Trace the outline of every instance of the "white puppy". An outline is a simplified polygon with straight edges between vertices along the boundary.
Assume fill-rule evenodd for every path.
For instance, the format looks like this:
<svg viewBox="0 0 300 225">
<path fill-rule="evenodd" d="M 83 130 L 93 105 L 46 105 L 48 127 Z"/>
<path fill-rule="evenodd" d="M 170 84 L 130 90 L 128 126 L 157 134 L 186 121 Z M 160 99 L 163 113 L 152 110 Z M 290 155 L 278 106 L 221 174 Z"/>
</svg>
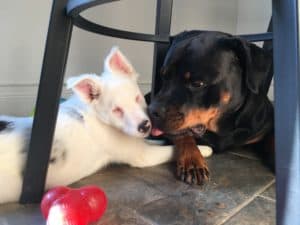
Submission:
<svg viewBox="0 0 300 225">
<path fill-rule="evenodd" d="M 151 129 L 151 124 L 145 112 L 146 106 L 144 98 L 139 89 L 137 83 L 138 75 L 130 63 L 117 48 L 113 48 L 105 61 L 105 69 L 101 76 L 89 74 L 71 78 L 67 81 L 67 86 L 73 90 L 75 95 L 61 105 L 59 111 L 46 182 L 46 189 L 59 185 L 67 185 L 93 173 L 111 162 L 124 163 L 137 167 L 153 166 L 171 160 L 173 155 L 173 146 L 162 146 L 149 144 L 142 138 L 147 136 Z M 31 131 L 32 117 L 21 118 L 0 116 L 0 203 L 18 201 L 21 192 L 22 178 Z M 201 149 L 203 155 L 207 157 L 212 153 L 212 149 L 204 145 Z"/>
</svg>

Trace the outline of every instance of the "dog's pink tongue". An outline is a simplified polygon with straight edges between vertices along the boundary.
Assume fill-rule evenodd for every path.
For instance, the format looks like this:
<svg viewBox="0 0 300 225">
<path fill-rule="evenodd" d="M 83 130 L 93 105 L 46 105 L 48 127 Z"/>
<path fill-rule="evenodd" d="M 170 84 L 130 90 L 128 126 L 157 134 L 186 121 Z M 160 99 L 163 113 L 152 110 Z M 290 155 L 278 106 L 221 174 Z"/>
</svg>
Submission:
<svg viewBox="0 0 300 225">
<path fill-rule="evenodd" d="M 155 136 L 159 136 L 163 134 L 163 131 L 162 131 L 157 128 L 153 128 L 151 132 L 151 135 Z"/>
</svg>

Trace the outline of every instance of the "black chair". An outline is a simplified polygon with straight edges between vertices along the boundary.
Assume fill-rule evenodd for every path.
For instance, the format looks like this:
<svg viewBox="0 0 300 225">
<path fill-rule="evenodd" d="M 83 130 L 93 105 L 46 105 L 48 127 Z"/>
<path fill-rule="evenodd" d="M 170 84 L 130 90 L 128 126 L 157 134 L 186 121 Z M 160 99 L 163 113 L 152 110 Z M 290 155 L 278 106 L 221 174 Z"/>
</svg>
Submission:
<svg viewBox="0 0 300 225">
<path fill-rule="evenodd" d="M 169 45 L 172 8 L 173 0 L 157 0 L 156 23 L 155 35 L 118 30 L 93 23 L 82 17 L 80 13 L 88 8 L 118 0 L 53 0 L 53 4 L 50 21 L 40 82 L 29 153 L 25 169 L 21 203 L 30 203 L 39 202 L 43 193 L 47 169 L 61 91 L 62 89 L 65 66 L 68 54 L 73 24 L 88 31 L 105 35 L 134 40 L 155 42 L 152 88 L 152 94 L 156 93 L 160 86 L 160 80 L 156 75 L 163 62 L 164 57 Z M 274 48 L 275 94 L 275 126 L 276 148 L 277 204 L 277 224 L 284 224 L 289 225 L 298 224 L 299 212 L 298 208 L 300 201 L 300 142 L 299 105 L 300 101 L 299 84 L 299 30 L 298 0 L 273 0 L 273 22 L 270 26 L 268 31 L 274 30 L 273 34 L 269 33 L 249 35 L 241 35 L 250 41 L 266 41 L 274 38 L 273 44 Z M 269 88 L 273 73 L 271 70 L 270 75 L 265 87 L 266 93 Z M 266 42 L 264 47 L 271 50 L 273 42 Z"/>
</svg>

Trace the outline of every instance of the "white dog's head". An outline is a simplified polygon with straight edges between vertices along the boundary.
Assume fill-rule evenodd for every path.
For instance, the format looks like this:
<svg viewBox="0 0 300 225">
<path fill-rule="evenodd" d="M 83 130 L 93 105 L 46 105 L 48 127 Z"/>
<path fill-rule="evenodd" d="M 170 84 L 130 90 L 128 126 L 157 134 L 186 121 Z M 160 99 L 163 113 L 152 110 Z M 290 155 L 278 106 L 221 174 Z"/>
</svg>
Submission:
<svg viewBox="0 0 300 225">
<path fill-rule="evenodd" d="M 68 79 L 67 84 L 68 88 L 71 88 L 79 97 L 85 103 L 94 111 L 100 120 L 107 124 L 115 127 L 129 135 L 139 137 L 144 137 L 148 136 L 151 129 L 151 124 L 146 112 L 146 105 L 145 100 L 138 86 L 137 81 L 138 75 L 130 63 L 118 48 L 114 47 L 106 58 L 104 64 L 104 71 L 100 77 L 94 74 L 88 74 Z"/>
</svg>

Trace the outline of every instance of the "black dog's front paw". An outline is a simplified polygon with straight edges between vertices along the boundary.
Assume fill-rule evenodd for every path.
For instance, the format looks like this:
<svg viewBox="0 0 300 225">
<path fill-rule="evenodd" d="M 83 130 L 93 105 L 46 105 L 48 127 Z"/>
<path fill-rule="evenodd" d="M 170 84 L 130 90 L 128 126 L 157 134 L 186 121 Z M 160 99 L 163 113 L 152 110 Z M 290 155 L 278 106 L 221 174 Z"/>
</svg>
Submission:
<svg viewBox="0 0 300 225">
<path fill-rule="evenodd" d="M 188 169 L 180 165 L 178 165 L 177 168 L 177 175 L 180 180 L 189 184 L 195 184 L 202 185 L 209 180 L 209 172 L 207 168 L 202 168 L 193 166 L 189 168 Z"/>
<path fill-rule="evenodd" d="M 189 184 L 195 184 L 202 185 L 209 180 L 209 172 L 208 167 L 204 159 L 198 150 L 198 149 L 194 150 L 191 150 L 180 155 L 177 162 L 177 176 L 180 180 Z"/>
</svg>

